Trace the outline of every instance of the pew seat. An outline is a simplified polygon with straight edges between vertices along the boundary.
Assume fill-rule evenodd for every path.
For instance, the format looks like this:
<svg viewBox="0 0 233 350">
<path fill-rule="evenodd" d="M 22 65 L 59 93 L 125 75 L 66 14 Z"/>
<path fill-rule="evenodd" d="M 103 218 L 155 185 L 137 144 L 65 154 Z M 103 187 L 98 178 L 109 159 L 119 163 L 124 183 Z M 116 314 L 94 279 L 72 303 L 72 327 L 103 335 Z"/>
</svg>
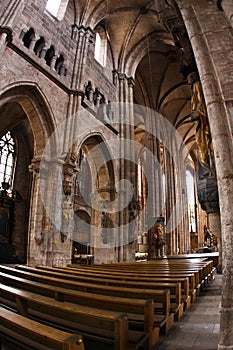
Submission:
<svg viewBox="0 0 233 350">
<path fill-rule="evenodd" d="M 0 337 L 7 340 L 7 342 L 17 345 L 17 343 L 21 345 L 23 344 L 27 349 L 44 350 L 85 350 L 82 335 L 73 334 L 59 330 L 50 326 L 45 325 L 36 321 L 28 319 L 28 318 L 21 315 L 15 313 L 1 306 L 0 309 Z"/>
<path fill-rule="evenodd" d="M 145 332 L 134 330 L 129 330 L 127 317 L 125 314 L 113 311 L 107 311 L 86 306 L 69 303 L 63 303 L 41 295 L 4 285 L 0 285 L 0 302 L 10 307 L 15 307 L 19 314 L 25 317 L 34 317 L 42 321 L 48 322 L 52 325 L 56 326 L 65 327 L 65 329 L 71 329 L 82 334 L 85 342 L 85 338 L 93 340 L 100 343 L 108 343 L 111 347 L 114 346 L 114 350 L 137 349 L 148 349 L 148 336 Z"/>
</svg>

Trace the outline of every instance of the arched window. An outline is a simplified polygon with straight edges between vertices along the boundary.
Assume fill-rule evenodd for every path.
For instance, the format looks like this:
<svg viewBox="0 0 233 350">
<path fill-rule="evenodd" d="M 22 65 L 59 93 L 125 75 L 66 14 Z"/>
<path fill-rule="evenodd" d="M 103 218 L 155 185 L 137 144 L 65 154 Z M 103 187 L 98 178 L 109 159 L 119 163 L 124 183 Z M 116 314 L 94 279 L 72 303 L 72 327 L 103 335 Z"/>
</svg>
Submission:
<svg viewBox="0 0 233 350">
<path fill-rule="evenodd" d="M 34 29 L 31 27 L 25 34 L 22 41 L 23 41 L 25 47 L 29 48 L 32 40 L 34 38 L 35 34 Z"/>
<path fill-rule="evenodd" d="M 194 182 L 194 175 L 192 171 L 188 169 L 187 171 L 186 169 L 186 183 L 187 193 L 188 207 L 189 227 L 189 232 L 196 232 L 196 220 L 195 201 Z"/>
<path fill-rule="evenodd" d="M 14 171 L 15 165 L 15 142 L 13 137 L 10 131 L 8 131 L 0 140 L 0 183 L 2 184 L 3 182 L 8 183 L 10 188 L 12 188 L 13 184 Z"/>
<path fill-rule="evenodd" d="M 55 64 L 55 69 L 57 72 L 57 73 L 61 75 L 61 69 L 64 63 L 64 58 L 62 54 L 60 54 L 59 57 L 57 57 Z"/>
<path fill-rule="evenodd" d="M 46 10 L 55 17 L 59 20 L 62 20 L 64 17 L 69 0 L 48 0 L 46 6 Z"/>
<path fill-rule="evenodd" d="M 51 46 L 46 52 L 45 56 L 45 60 L 47 65 L 50 66 L 53 58 L 55 54 L 55 51 L 53 46 Z"/>
<path fill-rule="evenodd" d="M 42 50 L 45 45 L 45 41 L 43 37 L 40 37 L 36 42 L 34 47 L 34 51 L 36 55 L 40 57 L 40 55 Z"/>
<path fill-rule="evenodd" d="M 95 48 L 94 57 L 103 67 L 106 66 L 107 52 L 107 38 L 105 30 L 101 27 L 96 31 L 95 40 Z"/>
</svg>

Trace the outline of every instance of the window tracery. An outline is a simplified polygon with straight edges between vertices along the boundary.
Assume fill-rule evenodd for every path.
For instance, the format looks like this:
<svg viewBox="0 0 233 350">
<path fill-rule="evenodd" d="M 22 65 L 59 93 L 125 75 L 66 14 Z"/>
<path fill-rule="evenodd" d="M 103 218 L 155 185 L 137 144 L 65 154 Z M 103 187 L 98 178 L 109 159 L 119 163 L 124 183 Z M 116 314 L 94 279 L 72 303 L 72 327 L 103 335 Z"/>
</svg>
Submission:
<svg viewBox="0 0 233 350">
<path fill-rule="evenodd" d="M 0 182 L 1 184 L 5 183 L 9 184 L 9 187 L 12 187 L 13 183 L 14 170 L 15 164 L 15 142 L 13 137 L 10 131 L 8 131 L 0 140 Z"/>
</svg>

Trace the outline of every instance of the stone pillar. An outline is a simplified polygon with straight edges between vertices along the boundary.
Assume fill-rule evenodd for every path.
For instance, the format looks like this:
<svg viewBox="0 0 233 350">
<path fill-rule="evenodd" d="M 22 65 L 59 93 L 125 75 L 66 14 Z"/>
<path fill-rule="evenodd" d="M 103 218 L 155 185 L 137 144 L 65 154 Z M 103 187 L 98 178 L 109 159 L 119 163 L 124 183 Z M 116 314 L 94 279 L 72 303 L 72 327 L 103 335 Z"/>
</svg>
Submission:
<svg viewBox="0 0 233 350">
<path fill-rule="evenodd" d="M 131 77 L 127 77 L 125 73 L 115 71 L 115 82 L 118 88 L 118 102 L 119 100 L 118 120 L 114 119 L 114 122 L 118 122 L 119 132 L 119 136 L 122 140 L 119 153 L 119 180 L 127 181 L 127 186 L 121 185 L 118 191 L 119 201 L 119 210 L 118 223 L 119 227 L 118 248 L 118 261 L 131 261 L 135 259 L 135 250 L 136 230 L 132 224 L 137 220 L 132 220 L 132 205 L 131 201 L 136 202 L 135 181 L 135 160 L 134 137 L 134 120 L 133 97 L 134 79 Z M 131 191 L 132 196 L 126 204 L 126 199 Z M 125 205 L 129 205 L 126 208 Z"/>
<path fill-rule="evenodd" d="M 30 207 L 29 219 L 28 232 L 29 236 L 28 239 L 28 248 L 27 252 L 28 254 L 27 263 L 30 265 L 35 265 L 44 262 L 43 260 L 45 255 L 44 249 L 44 243 L 45 239 L 44 234 L 44 222 L 45 212 L 41 196 L 41 189 L 45 189 L 46 183 L 47 170 L 46 165 L 40 172 L 40 161 L 33 161 L 29 167 L 29 171 L 31 172 L 32 176 L 31 202 Z"/>
<path fill-rule="evenodd" d="M 115 190 L 108 186 L 104 186 L 98 188 L 92 195 L 92 224 L 91 231 L 91 246 L 94 247 L 94 257 L 95 263 L 109 263 L 117 260 L 117 256 L 115 248 L 115 242 L 117 238 L 115 235 L 114 225 L 113 224 L 115 221 L 115 213 L 110 211 L 109 209 L 111 205 L 111 201 L 115 194 Z"/>
<path fill-rule="evenodd" d="M 44 59 L 47 51 L 51 46 L 52 45 L 46 42 L 43 47 L 40 54 L 40 58 Z M 45 62 L 44 63 L 45 65 Z"/>
<path fill-rule="evenodd" d="M 0 14 L 1 22 L 0 21 L 0 26 L 5 26 L 10 27 L 12 23 L 13 23 L 16 16 L 18 16 L 21 9 L 24 4 L 24 0 L 15 0 L 10 2 L 8 7 L 6 8 L 5 12 Z"/>
<path fill-rule="evenodd" d="M 85 28 L 84 26 L 81 26 L 76 28 L 76 32 L 75 39 L 77 43 L 75 58 L 74 64 L 73 67 L 72 78 L 71 89 L 76 89 L 80 90 L 82 89 L 84 85 L 83 78 L 83 72 L 87 56 L 89 44 L 93 42 L 92 41 L 93 36 L 93 32 L 90 28 L 90 27 Z"/>
<path fill-rule="evenodd" d="M 55 71 L 55 66 L 57 57 L 56 53 L 55 55 L 53 55 L 50 66 L 51 69 Z"/>
<path fill-rule="evenodd" d="M 30 51 L 34 52 L 35 42 L 36 44 L 36 41 L 40 38 L 37 36 L 35 34 L 31 40 L 29 48 Z"/>
<path fill-rule="evenodd" d="M 195 56 L 204 93 L 209 119 L 215 157 L 221 217 L 222 235 L 222 263 L 223 269 L 222 298 L 222 302 L 220 324 L 220 334 L 218 350 L 222 350 L 233 349 L 233 295 L 232 291 L 233 285 L 233 246 L 232 241 L 233 223 L 232 218 L 233 188 L 233 168 L 232 145 L 232 139 L 229 125 L 230 125 L 229 117 L 226 111 L 226 104 L 224 98 L 229 92 L 232 85 L 232 79 L 230 78 L 227 85 L 224 85 L 226 77 L 231 77 L 231 67 L 228 63 L 228 48 L 220 38 L 229 38 L 229 45 L 233 44 L 232 36 L 226 26 L 218 27 L 218 31 L 214 38 L 222 50 L 221 52 L 222 60 L 217 62 L 216 53 L 214 52 L 213 41 L 210 46 L 207 34 L 213 38 L 211 31 L 207 30 L 208 18 L 213 22 L 213 16 L 217 19 L 217 10 L 212 14 L 213 8 L 209 7 L 208 15 L 203 16 L 203 5 L 205 10 L 209 6 L 208 2 L 199 2 L 198 1 L 178 1 L 182 16 L 185 23 Z M 216 78 L 216 72 L 218 72 L 218 76 Z M 212 52 L 208 51 L 212 48 Z M 205 30 L 202 30 L 202 25 Z"/>
</svg>

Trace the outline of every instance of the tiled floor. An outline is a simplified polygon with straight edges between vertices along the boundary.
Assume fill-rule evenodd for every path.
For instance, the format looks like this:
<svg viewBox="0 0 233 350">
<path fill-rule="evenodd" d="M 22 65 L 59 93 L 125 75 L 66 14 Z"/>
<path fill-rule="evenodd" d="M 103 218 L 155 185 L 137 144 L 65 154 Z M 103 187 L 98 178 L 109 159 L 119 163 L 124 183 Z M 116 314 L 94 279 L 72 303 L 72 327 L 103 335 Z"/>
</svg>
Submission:
<svg viewBox="0 0 233 350">
<path fill-rule="evenodd" d="M 174 325 L 167 335 L 160 337 L 159 343 L 155 346 L 153 350 L 190 350 L 188 349 L 197 350 L 216 350 L 218 345 L 218 339 L 220 316 L 221 290 L 222 275 L 215 274 L 215 279 L 205 289 L 186 312 L 184 314 L 180 320 L 174 324 Z"/>
</svg>

